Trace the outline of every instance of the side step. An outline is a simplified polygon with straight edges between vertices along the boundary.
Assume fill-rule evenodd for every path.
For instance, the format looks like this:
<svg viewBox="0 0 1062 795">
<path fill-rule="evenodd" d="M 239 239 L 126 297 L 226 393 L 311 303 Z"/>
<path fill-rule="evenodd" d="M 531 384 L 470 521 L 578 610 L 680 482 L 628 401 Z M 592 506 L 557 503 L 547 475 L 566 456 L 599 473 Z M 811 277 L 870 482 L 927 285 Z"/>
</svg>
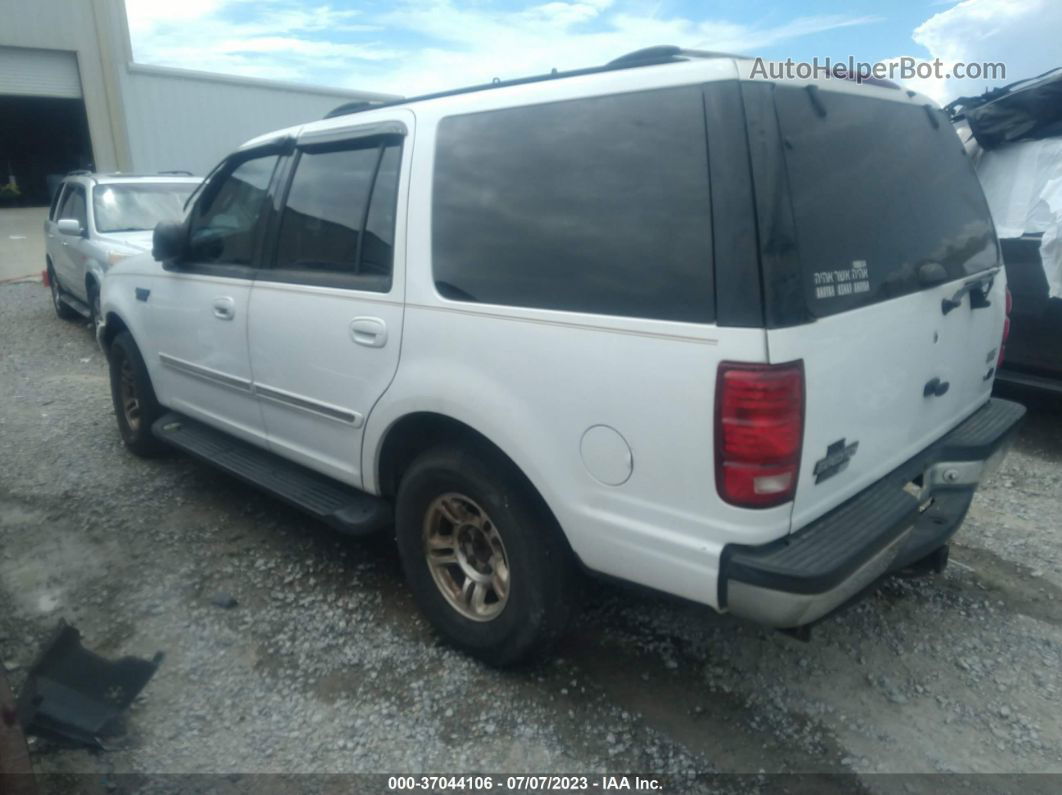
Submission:
<svg viewBox="0 0 1062 795">
<path fill-rule="evenodd" d="M 326 522 L 345 534 L 360 536 L 370 535 L 393 524 L 393 511 L 387 501 L 343 484 L 199 422 L 176 413 L 169 413 L 153 423 L 152 432 L 156 437 L 182 451 L 202 460 L 243 481 L 275 495 L 290 504 Z"/>
<path fill-rule="evenodd" d="M 60 289 L 59 300 L 63 303 L 86 318 L 91 318 L 91 309 L 87 304 L 66 292 Z"/>
</svg>

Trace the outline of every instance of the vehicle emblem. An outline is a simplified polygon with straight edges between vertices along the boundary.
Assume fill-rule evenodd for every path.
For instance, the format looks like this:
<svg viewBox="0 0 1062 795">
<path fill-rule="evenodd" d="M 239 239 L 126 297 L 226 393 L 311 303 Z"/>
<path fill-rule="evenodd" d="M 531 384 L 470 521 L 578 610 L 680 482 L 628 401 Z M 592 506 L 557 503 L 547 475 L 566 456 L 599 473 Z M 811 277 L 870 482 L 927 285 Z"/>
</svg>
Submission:
<svg viewBox="0 0 1062 795">
<path fill-rule="evenodd" d="M 848 445 L 843 438 L 828 445 L 826 456 L 816 462 L 814 467 L 815 483 L 818 484 L 846 469 L 851 459 L 857 453 L 859 442 L 854 441 Z"/>
</svg>

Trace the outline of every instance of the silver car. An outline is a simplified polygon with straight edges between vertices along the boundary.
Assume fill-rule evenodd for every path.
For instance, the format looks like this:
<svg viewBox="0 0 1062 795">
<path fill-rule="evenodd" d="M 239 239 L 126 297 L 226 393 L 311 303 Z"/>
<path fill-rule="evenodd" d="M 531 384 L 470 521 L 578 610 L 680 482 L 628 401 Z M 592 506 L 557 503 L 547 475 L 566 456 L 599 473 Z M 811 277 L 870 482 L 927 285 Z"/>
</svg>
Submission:
<svg viewBox="0 0 1062 795">
<path fill-rule="evenodd" d="M 48 218 L 45 223 L 47 276 L 56 313 L 61 319 L 89 318 L 97 328 L 102 322 L 99 310 L 100 284 L 109 267 L 128 256 L 151 250 L 153 229 L 158 222 L 180 220 L 186 200 L 202 181 L 190 175 L 164 174 L 146 176 L 73 172 L 64 179 L 52 202 Z"/>
</svg>

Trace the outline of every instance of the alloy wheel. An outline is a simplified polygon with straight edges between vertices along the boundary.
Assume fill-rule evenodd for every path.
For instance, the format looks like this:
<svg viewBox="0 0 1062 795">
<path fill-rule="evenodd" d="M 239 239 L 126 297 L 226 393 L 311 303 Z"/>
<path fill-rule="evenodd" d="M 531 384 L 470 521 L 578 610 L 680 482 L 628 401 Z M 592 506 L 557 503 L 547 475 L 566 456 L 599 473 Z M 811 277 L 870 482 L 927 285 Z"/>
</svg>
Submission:
<svg viewBox="0 0 1062 795">
<path fill-rule="evenodd" d="M 447 493 L 436 498 L 428 507 L 423 524 L 423 548 L 426 561 L 436 586 L 453 609 L 469 620 L 484 622 L 496 618 L 505 608 L 510 594 L 510 568 L 506 549 L 496 526 L 483 508 L 468 496 L 457 493 Z"/>
</svg>

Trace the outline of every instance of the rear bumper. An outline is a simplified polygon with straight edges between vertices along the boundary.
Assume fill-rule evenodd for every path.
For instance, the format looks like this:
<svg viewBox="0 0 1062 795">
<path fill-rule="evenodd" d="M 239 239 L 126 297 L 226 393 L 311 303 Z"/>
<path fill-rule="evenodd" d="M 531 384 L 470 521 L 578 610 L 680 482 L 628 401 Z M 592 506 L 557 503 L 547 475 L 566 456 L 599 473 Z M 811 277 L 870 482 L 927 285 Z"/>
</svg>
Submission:
<svg viewBox="0 0 1062 795">
<path fill-rule="evenodd" d="M 763 546 L 728 545 L 723 551 L 720 576 L 720 604 L 735 614 L 771 627 L 794 628 L 814 622 L 853 599 L 884 576 L 920 560 L 948 542 L 963 521 L 978 483 L 998 466 L 1012 442 L 1025 410 L 1022 405 L 994 398 L 954 430 L 867 489 L 812 524 L 784 538 Z"/>
</svg>

